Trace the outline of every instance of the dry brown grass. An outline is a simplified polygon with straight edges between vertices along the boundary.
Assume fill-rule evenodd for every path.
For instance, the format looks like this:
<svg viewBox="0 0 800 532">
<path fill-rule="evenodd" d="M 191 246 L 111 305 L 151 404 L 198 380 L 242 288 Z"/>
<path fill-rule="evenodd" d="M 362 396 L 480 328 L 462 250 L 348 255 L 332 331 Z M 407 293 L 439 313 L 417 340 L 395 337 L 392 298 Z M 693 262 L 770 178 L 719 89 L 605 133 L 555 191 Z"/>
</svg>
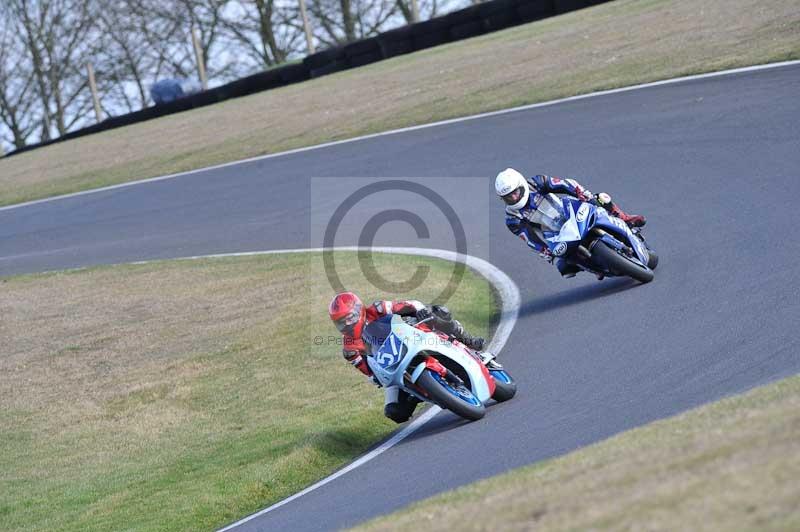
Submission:
<svg viewBox="0 0 800 532">
<path fill-rule="evenodd" d="M 218 527 L 296 491 L 345 463 L 396 427 L 382 416 L 382 393 L 341 359 L 341 345 L 313 342 L 314 335 L 336 336 L 326 312 L 332 292 L 317 265 L 319 254 L 292 254 L 119 266 L 0 279 L 0 528 L 35 530 L 197 530 Z M 450 304 L 473 330 L 485 334 L 496 310 L 488 283 L 468 272 Z M 441 291 L 450 278 L 452 264 L 440 260 L 377 255 L 376 266 L 386 277 L 407 278 L 406 272 L 422 263 L 431 267 L 426 285 L 405 296 L 419 298 Z M 367 301 L 400 295 L 377 293 L 358 271 L 357 261 L 340 259 L 336 262 L 346 286 L 357 287 Z"/>
<path fill-rule="evenodd" d="M 800 378 L 795 377 L 634 430 L 559 458 L 467 486 L 420 503 L 361 527 L 357 530 L 394 530 L 413 527 L 429 530 L 773 530 L 800 530 Z"/>
<path fill-rule="evenodd" d="M 246 276 L 241 268 L 210 270 L 185 264 L 150 270 L 126 267 L 106 268 L 87 273 L 70 272 L 5 282 L 0 308 L 4 341 L 0 375 L 0 401 L 5 407 L 38 409 L 48 405 L 58 408 L 61 424 L 69 427 L 77 417 L 102 410 L 108 401 L 147 390 L 158 390 L 162 382 L 180 378 L 192 378 L 205 371 L 202 364 L 175 364 L 189 353 L 221 351 L 232 340 L 231 335 L 251 328 L 277 309 L 281 301 L 293 298 L 290 290 L 302 281 L 302 270 L 284 270 L 265 283 L 258 283 L 265 273 L 257 270 Z"/>
<path fill-rule="evenodd" d="M 800 13 L 796 0 L 621 0 L 477 38 L 408 55 L 359 69 L 59 144 L 0 161 L 0 205 L 179 171 L 384 130 L 669 77 L 800 57 Z"/>
</svg>

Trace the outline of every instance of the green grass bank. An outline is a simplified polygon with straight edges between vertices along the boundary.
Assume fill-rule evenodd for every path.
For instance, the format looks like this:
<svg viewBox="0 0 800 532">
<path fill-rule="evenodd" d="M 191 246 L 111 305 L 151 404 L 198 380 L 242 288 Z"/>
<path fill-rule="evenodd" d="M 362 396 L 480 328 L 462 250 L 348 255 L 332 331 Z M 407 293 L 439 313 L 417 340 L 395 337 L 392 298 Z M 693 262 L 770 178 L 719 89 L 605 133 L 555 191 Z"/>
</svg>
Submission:
<svg viewBox="0 0 800 532">
<path fill-rule="evenodd" d="M 326 314 L 332 291 L 318 266 L 321 254 L 285 254 L 247 257 L 170 261 L 1 278 L 0 308 L 0 406 L 0 527 L 4 530 L 210 530 L 247 515 L 297 491 L 348 462 L 397 428 L 382 415 L 383 394 L 341 358 L 341 346 L 314 339 L 338 334 Z M 497 313 L 492 289 L 483 278 L 468 271 L 449 304 L 470 329 L 486 335 Z M 386 278 L 407 279 L 417 264 L 431 267 L 424 287 L 402 296 L 423 299 L 441 291 L 450 278 L 453 264 L 435 259 L 375 254 L 376 268 Z M 379 293 L 364 280 L 352 255 L 337 262 L 345 286 L 358 288 L 365 301 L 400 295 Z"/>
</svg>

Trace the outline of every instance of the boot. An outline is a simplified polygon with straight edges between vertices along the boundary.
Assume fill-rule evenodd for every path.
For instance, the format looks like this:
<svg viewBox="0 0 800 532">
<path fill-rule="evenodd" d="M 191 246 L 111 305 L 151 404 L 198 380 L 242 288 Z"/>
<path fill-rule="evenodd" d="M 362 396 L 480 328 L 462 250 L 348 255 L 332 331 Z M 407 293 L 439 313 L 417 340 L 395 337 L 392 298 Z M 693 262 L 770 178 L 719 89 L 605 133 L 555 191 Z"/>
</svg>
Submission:
<svg viewBox="0 0 800 532">
<path fill-rule="evenodd" d="M 480 357 L 483 364 L 490 370 L 498 370 L 503 368 L 502 365 L 496 362 L 496 354 L 487 351 L 485 352 L 479 352 L 478 354 Z"/>
<path fill-rule="evenodd" d="M 466 332 L 462 338 L 457 338 L 459 341 L 468 347 L 476 351 L 482 351 L 485 345 L 485 339 L 481 337 L 473 336 L 467 333 Z"/>
<path fill-rule="evenodd" d="M 570 278 L 575 277 L 577 273 L 582 270 L 577 266 L 568 262 L 564 258 L 560 258 L 556 260 L 556 266 L 562 277 L 566 278 Z"/>
<path fill-rule="evenodd" d="M 482 351 L 486 341 L 481 337 L 473 336 L 467 332 L 465 330 L 462 324 L 456 320 L 453 320 L 452 336 L 468 347 L 476 351 Z"/>
<path fill-rule="evenodd" d="M 387 403 L 384 408 L 384 416 L 399 424 L 404 422 L 411 418 L 415 409 L 417 403 L 402 401 L 404 402 Z"/>
<path fill-rule="evenodd" d="M 646 223 L 646 218 L 641 215 L 630 215 L 621 210 L 611 199 L 610 195 L 606 193 L 601 193 L 597 195 L 596 200 L 599 205 L 603 207 L 612 215 L 622 220 L 630 227 L 643 227 Z"/>
<path fill-rule="evenodd" d="M 612 215 L 622 220 L 630 227 L 643 227 L 646 223 L 646 218 L 641 215 L 630 215 L 621 210 L 618 206 L 612 203 L 610 211 Z"/>
<path fill-rule="evenodd" d="M 385 398 L 384 415 L 397 423 L 402 423 L 410 419 L 417 405 L 420 401 L 415 397 L 399 389 L 395 386 L 390 386 L 385 391 Z"/>
</svg>

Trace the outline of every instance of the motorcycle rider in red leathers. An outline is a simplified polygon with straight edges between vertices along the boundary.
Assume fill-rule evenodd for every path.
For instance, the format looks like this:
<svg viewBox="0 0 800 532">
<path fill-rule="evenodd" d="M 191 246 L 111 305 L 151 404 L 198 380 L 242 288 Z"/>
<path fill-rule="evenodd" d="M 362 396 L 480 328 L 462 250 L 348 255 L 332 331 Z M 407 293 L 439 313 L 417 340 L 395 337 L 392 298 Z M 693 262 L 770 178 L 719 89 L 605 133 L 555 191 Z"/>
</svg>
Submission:
<svg viewBox="0 0 800 532">
<path fill-rule="evenodd" d="M 329 316 L 343 336 L 343 357 L 364 374 L 377 383 L 366 361 L 368 349 L 362 338 L 362 333 L 366 324 L 388 314 L 397 314 L 401 316 L 414 317 L 420 320 L 431 318 L 433 329 L 449 335 L 480 354 L 485 363 L 493 364 L 494 355 L 482 352 L 484 345 L 484 338 L 474 337 L 465 331 L 461 323 L 453 319 L 447 307 L 436 305 L 427 307 L 417 300 L 377 301 L 366 307 L 357 295 L 350 292 L 344 292 L 335 296 L 329 306 Z M 406 422 L 411 416 L 419 401 L 396 386 L 385 387 L 385 400 L 384 415 L 398 423 Z"/>
</svg>

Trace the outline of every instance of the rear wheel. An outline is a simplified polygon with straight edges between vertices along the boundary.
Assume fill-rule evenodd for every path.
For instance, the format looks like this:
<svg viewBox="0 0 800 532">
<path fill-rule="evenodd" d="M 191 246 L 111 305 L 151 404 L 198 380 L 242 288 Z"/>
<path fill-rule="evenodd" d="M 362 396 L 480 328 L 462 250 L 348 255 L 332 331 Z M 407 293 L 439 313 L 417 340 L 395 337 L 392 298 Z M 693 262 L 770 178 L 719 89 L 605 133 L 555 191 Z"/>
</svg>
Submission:
<svg viewBox="0 0 800 532">
<path fill-rule="evenodd" d="M 618 275 L 628 276 L 643 283 L 649 282 L 653 280 L 654 274 L 652 270 L 633 261 L 615 249 L 612 248 L 604 242 L 598 241 L 592 250 L 592 257 L 595 262 L 606 267 L 612 272 Z"/>
<path fill-rule="evenodd" d="M 652 250 L 648 250 L 648 262 L 647 266 L 652 270 L 656 269 L 657 265 L 658 265 L 659 259 L 658 255 L 653 251 Z"/>
<path fill-rule="evenodd" d="M 650 249 L 646 242 L 644 238 L 639 231 L 634 231 L 634 233 L 644 246 L 648 253 L 648 258 L 647 267 L 651 269 L 651 270 L 655 270 L 657 266 L 659 261 L 659 257 L 654 251 Z"/>
<path fill-rule="evenodd" d="M 426 391 L 429 397 L 438 405 L 468 420 L 480 420 L 485 414 L 485 407 L 478 398 L 474 396 L 468 388 L 462 384 L 457 385 L 448 381 L 443 377 L 436 373 L 426 368 L 417 380 L 417 384 Z"/>
</svg>

